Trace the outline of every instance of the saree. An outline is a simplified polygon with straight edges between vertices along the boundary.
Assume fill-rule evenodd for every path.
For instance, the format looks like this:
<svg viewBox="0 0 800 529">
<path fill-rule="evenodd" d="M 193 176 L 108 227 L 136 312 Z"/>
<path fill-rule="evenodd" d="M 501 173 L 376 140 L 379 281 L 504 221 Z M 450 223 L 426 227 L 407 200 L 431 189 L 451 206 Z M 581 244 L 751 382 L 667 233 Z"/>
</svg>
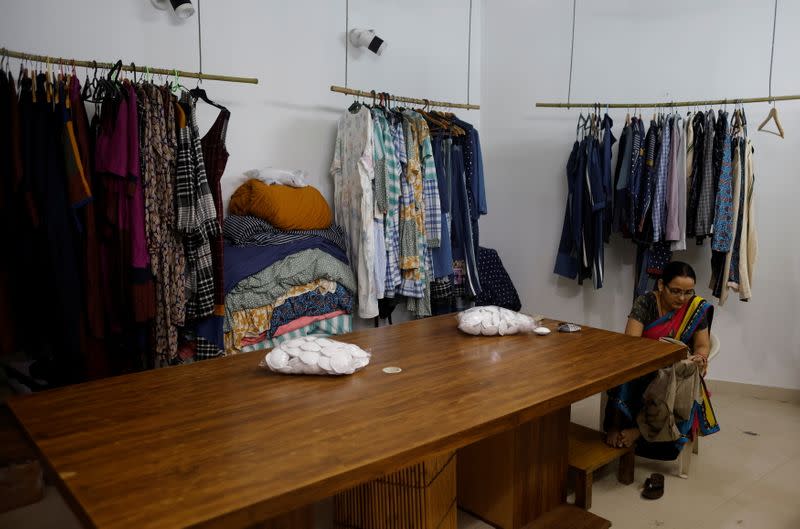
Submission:
<svg viewBox="0 0 800 529">
<path fill-rule="evenodd" d="M 698 395 L 693 404 L 688 418 L 676 420 L 676 426 L 680 434 L 676 440 L 665 442 L 649 442 L 642 437 L 637 441 L 636 454 L 653 459 L 671 460 L 677 458 L 684 445 L 699 435 L 706 436 L 720 431 L 704 380 L 701 375 Z M 710 327 L 713 316 L 713 306 L 699 296 L 695 296 L 679 309 L 669 312 L 646 326 L 641 337 L 657 340 L 664 338 L 679 341 L 690 346 L 700 323 L 706 318 Z M 638 428 L 637 418 L 644 405 L 643 395 L 652 381 L 656 378 L 657 371 L 608 390 L 604 431 Z"/>
</svg>

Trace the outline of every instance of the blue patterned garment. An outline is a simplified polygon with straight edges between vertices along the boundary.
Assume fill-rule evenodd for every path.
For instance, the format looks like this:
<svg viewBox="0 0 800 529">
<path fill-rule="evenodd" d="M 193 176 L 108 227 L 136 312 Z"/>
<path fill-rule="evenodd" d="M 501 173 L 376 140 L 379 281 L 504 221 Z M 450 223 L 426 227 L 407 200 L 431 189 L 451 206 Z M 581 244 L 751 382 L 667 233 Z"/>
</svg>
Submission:
<svg viewBox="0 0 800 529">
<path fill-rule="evenodd" d="M 476 299 L 476 305 L 494 305 L 518 312 L 521 308 L 521 303 L 517 291 L 496 250 L 479 247 L 478 262 L 478 268 L 482 284 L 482 290 Z"/>
<path fill-rule="evenodd" d="M 638 203 L 638 198 L 640 193 L 642 172 L 645 161 L 645 134 L 643 121 L 634 117 L 632 120 L 632 132 L 631 173 L 630 177 L 628 198 L 629 202 L 628 233 L 631 237 L 637 230 L 636 220 L 639 214 Z"/>
<path fill-rule="evenodd" d="M 340 310 L 351 313 L 353 304 L 353 298 L 351 293 L 341 285 L 337 285 L 336 291 L 323 294 L 316 290 L 311 291 L 289 298 L 282 304 L 274 309 L 271 317 L 269 330 L 267 332 L 267 338 L 272 338 L 279 327 L 303 316 L 316 316 L 326 314 Z"/>
<path fill-rule="evenodd" d="M 671 130 L 671 125 L 672 117 L 665 122 L 663 129 L 663 137 L 660 151 L 658 154 L 657 166 L 656 170 L 652 210 L 653 234 L 653 242 L 661 242 L 666 224 L 666 201 L 667 181 L 670 158 Z"/>
<path fill-rule="evenodd" d="M 723 145 L 723 155 L 720 178 L 717 191 L 716 208 L 712 244 L 712 251 L 726 252 L 730 250 L 733 238 L 733 187 L 731 143 L 731 132 L 729 126 L 725 132 L 725 137 Z"/>
<path fill-rule="evenodd" d="M 653 120 L 650 124 L 645 139 L 645 156 L 639 190 L 639 202 L 636 234 L 644 232 L 647 216 L 650 212 L 655 175 L 655 158 L 658 139 L 658 124 Z"/>
</svg>

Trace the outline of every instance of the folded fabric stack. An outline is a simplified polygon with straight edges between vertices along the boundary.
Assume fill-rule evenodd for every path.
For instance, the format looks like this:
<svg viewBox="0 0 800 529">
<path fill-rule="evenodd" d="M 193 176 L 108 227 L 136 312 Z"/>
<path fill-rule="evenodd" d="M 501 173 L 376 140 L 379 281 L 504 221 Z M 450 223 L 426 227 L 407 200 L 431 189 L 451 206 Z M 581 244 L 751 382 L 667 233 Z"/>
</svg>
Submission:
<svg viewBox="0 0 800 529">
<path fill-rule="evenodd" d="M 279 184 L 269 184 L 255 178 L 243 183 L 232 196 L 229 208 L 231 215 L 225 219 L 223 229 L 225 240 L 224 252 L 225 312 L 222 324 L 224 351 L 229 354 L 265 349 L 292 338 L 309 335 L 332 335 L 352 331 L 353 293 L 357 287 L 346 254 L 346 242 L 342 228 L 330 222 L 332 217 L 329 206 L 318 190 L 310 186 L 296 187 Z"/>
</svg>

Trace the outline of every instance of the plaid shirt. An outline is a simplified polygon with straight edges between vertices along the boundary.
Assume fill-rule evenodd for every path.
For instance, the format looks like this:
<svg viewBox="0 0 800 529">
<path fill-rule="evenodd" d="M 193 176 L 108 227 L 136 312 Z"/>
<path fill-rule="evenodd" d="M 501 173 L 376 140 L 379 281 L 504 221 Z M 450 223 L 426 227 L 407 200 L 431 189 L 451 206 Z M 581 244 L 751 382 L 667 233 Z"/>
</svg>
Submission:
<svg viewBox="0 0 800 529">
<path fill-rule="evenodd" d="M 221 233 L 212 195 L 206 176 L 194 103 L 187 91 L 181 95 L 181 102 L 188 111 L 187 127 L 179 131 L 176 185 L 177 221 L 179 230 L 183 231 L 187 265 L 188 286 L 190 293 L 186 308 L 186 319 L 198 319 L 212 314 L 214 310 L 214 280 L 211 238 Z"/>
<path fill-rule="evenodd" d="M 653 224 L 653 242 L 659 242 L 662 238 L 666 223 L 666 198 L 668 170 L 670 161 L 671 131 L 671 118 L 665 121 L 663 128 L 663 137 L 660 151 L 658 155 L 658 159 L 655 180 L 655 188 L 653 198 L 652 218 Z"/>
<path fill-rule="evenodd" d="M 424 223 L 426 240 L 429 248 L 440 247 L 441 241 L 442 223 L 441 225 L 442 212 L 438 186 L 438 178 L 434 158 L 430 132 L 427 124 L 423 118 L 417 114 L 417 121 L 420 137 L 423 177 L 423 199 L 425 214 L 425 219 Z"/>
<path fill-rule="evenodd" d="M 697 204 L 697 211 L 695 229 L 695 235 L 700 239 L 711 234 L 713 223 L 713 219 L 715 196 L 716 191 L 715 184 L 717 180 L 714 175 L 713 151 L 715 131 L 715 115 L 713 111 L 709 111 L 706 115 L 706 120 L 705 131 L 706 131 L 704 156 L 703 163 L 703 174 L 699 197 Z"/>
<path fill-rule="evenodd" d="M 386 277 L 384 286 L 385 296 L 394 297 L 396 288 L 402 281 L 400 269 L 400 238 L 399 231 L 400 209 L 400 188 L 401 168 L 396 150 L 395 129 L 390 124 L 383 111 L 375 111 L 374 116 L 374 124 L 376 136 L 376 146 L 380 141 L 384 156 L 383 160 L 385 177 L 386 211 L 384 226 L 384 232 L 387 257 Z"/>
</svg>

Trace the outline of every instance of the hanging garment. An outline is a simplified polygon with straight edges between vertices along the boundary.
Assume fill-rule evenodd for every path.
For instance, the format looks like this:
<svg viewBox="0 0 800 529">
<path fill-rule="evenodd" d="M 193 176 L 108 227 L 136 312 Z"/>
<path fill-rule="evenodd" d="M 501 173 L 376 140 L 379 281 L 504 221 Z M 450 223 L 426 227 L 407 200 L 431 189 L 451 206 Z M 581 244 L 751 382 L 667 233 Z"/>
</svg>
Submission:
<svg viewBox="0 0 800 529">
<path fill-rule="evenodd" d="M 612 133 L 613 121 L 608 114 L 605 114 L 601 125 L 602 133 L 602 143 L 600 155 L 600 160 L 603 188 L 605 203 L 603 209 L 603 243 L 609 243 L 613 225 L 614 198 L 615 192 L 612 170 L 612 149 L 613 145 L 617 140 Z"/>
<path fill-rule="evenodd" d="M 64 125 L 64 105 L 48 100 L 45 74 L 39 74 L 34 80 L 26 79 L 21 83 L 20 94 L 21 153 L 24 171 L 22 186 L 30 190 L 36 213 L 28 235 L 29 239 L 23 242 L 23 256 L 21 260 L 25 267 L 15 279 L 27 287 L 23 296 L 16 298 L 22 304 L 16 308 L 29 323 L 24 325 L 25 349 L 35 351 L 38 367 L 45 376 L 34 376 L 59 385 L 77 382 L 84 378 L 86 367 L 81 345 L 81 321 L 82 293 L 77 226 L 73 209 L 75 196 L 70 194 L 66 177 L 64 153 L 61 136 Z M 37 316 L 41 311 L 42 300 L 47 300 L 47 324 L 42 326 Z M 24 296 L 30 296 L 30 301 L 25 301 Z"/>
<path fill-rule="evenodd" d="M 638 231 L 638 220 L 640 216 L 640 198 L 642 191 L 643 183 L 642 179 L 646 165 L 646 136 L 642 119 L 633 118 L 632 123 L 632 149 L 631 172 L 628 194 L 629 209 L 628 228 L 628 233 L 630 237 L 634 237 Z"/>
<path fill-rule="evenodd" d="M 598 289 L 602 287 L 604 276 L 604 235 L 606 199 L 602 157 L 604 152 L 597 138 L 591 137 L 588 146 L 588 152 L 587 169 L 585 174 L 587 190 L 586 196 L 587 202 L 585 206 L 587 211 L 591 211 L 591 215 L 584 215 L 584 234 L 589 234 L 585 241 L 587 251 L 589 271 L 587 276 L 592 277 L 594 288 Z"/>
<path fill-rule="evenodd" d="M 689 168 L 688 159 L 691 155 L 691 172 L 687 184 L 687 188 L 689 193 L 687 207 L 687 238 L 696 236 L 697 213 L 703 177 L 703 165 L 705 157 L 705 149 L 706 145 L 705 140 L 706 135 L 705 126 L 706 119 L 704 113 L 699 112 L 694 114 L 691 125 L 693 141 L 691 150 L 687 154 L 687 171 Z"/>
<path fill-rule="evenodd" d="M 421 206 L 422 190 L 418 146 L 414 130 L 407 116 L 403 115 L 398 125 L 402 127 L 406 160 L 405 170 L 401 182 L 401 269 L 402 279 L 400 293 L 405 296 L 413 298 L 423 298 L 424 294 L 423 276 L 424 258 L 424 210 Z"/>
<path fill-rule="evenodd" d="M 200 319 L 213 313 L 215 292 L 212 241 L 221 231 L 217 218 L 213 196 L 208 183 L 196 116 L 195 103 L 187 91 L 181 93 L 180 103 L 186 114 L 187 126 L 179 131 L 176 188 L 176 196 L 178 227 L 184 234 L 184 243 L 187 261 L 187 285 L 190 293 L 186 307 L 186 320 Z"/>
<path fill-rule="evenodd" d="M 211 127 L 200 140 L 208 184 L 214 201 L 217 221 L 221 228 L 223 224 L 224 210 L 221 187 L 221 181 L 229 156 L 226 146 L 226 134 L 231 113 L 226 109 L 221 109 Z M 214 270 L 214 314 L 220 316 L 224 314 L 223 258 L 223 237 L 221 232 L 211 237 L 213 270 Z"/>
<path fill-rule="evenodd" d="M 739 237 L 740 215 L 739 216 L 744 175 L 744 152 L 745 139 L 740 133 L 733 139 L 732 164 L 733 194 L 731 216 L 732 220 L 731 233 L 731 247 L 725 255 L 725 259 L 719 271 L 719 276 L 711 279 L 716 283 L 714 294 L 718 295 L 721 307 L 727 300 L 729 289 L 729 275 L 732 268 L 733 256 L 737 249 L 735 245 L 735 240 Z"/>
<path fill-rule="evenodd" d="M 170 92 L 151 84 L 140 87 L 142 138 L 141 146 L 142 168 L 142 178 L 145 189 L 146 232 L 152 269 L 156 279 L 156 310 L 154 332 L 154 352 L 156 356 L 156 365 L 167 365 L 176 357 L 178 350 L 178 328 L 185 323 L 186 295 L 185 279 L 186 271 L 186 258 L 182 241 L 176 228 L 175 193 L 173 178 L 176 168 L 176 109 L 180 109 Z"/>
<path fill-rule="evenodd" d="M 667 184 L 671 158 L 671 135 L 672 131 L 671 118 L 666 118 L 663 123 L 660 147 L 656 160 L 655 176 L 653 184 L 654 188 L 652 202 L 652 224 L 653 228 L 652 241 L 656 243 L 661 242 L 665 230 L 667 207 Z"/>
<path fill-rule="evenodd" d="M 739 206 L 737 228 L 730 263 L 730 271 L 728 281 L 728 286 L 739 293 L 741 301 L 748 301 L 751 296 L 751 290 L 752 274 L 757 254 L 757 246 L 753 212 L 752 189 L 754 180 L 752 154 L 752 145 L 749 139 L 740 139 L 740 149 L 739 154 L 741 162 L 741 180 L 739 196 Z"/>
<path fill-rule="evenodd" d="M 642 242 L 651 242 L 652 218 L 651 207 L 653 199 L 653 194 L 655 190 L 656 172 L 656 158 L 660 132 L 658 125 L 655 120 L 652 120 L 648 129 L 645 139 L 645 153 L 637 203 L 636 240 Z"/>
<path fill-rule="evenodd" d="M 752 286 L 754 270 L 758 252 L 754 208 L 754 189 L 755 174 L 753 158 L 754 149 L 750 140 L 748 138 L 745 148 L 745 162 L 744 193 L 742 223 L 742 230 L 740 243 L 739 266 L 739 292 L 741 301 L 748 301 L 752 296 Z"/>
<path fill-rule="evenodd" d="M 617 165 L 615 173 L 614 186 L 613 221 L 614 230 L 622 233 L 624 237 L 631 237 L 628 227 L 630 220 L 630 202 L 629 198 L 633 155 L 633 141 L 636 117 L 634 117 L 630 124 L 626 124 L 621 134 L 617 155 Z"/>
<path fill-rule="evenodd" d="M 407 302 L 407 309 L 419 317 L 431 315 L 430 302 L 430 285 L 432 265 L 427 232 L 427 228 L 431 223 L 440 224 L 440 209 L 431 209 L 426 203 L 426 197 L 429 191 L 435 193 L 438 207 L 438 193 L 435 172 L 428 126 L 418 113 L 408 111 L 403 113 L 407 148 L 409 155 L 408 179 L 413 192 L 414 208 L 414 217 L 417 233 L 417 254 L 420 265 L 418 270 L 408 276 L 414 278 L 414 290 L 421 295 L 409 296 Z M 440 226 L 437 226 L 438 231 L 436 235 L 440 238 Z M 433 221 L 427 220 L 432 216 L 436 219 Z"/>
<path fill-rule="evenodd" d="M 667 213 L 664 240 L 672 242 L 671 249 L 677 250 L 685 249 L 686 181 L 685 177 L 686 151 L 683 122 L 681 118 L 676 115 L 672 124 L 671 164 L 669 169 L 667 185 Z"/>
<path fill-rule="evenodd" d="M 569 279 L 574 279 L 579 276 L 584 249 L 582 225 L 583 205 L 583 181 L 581 168 L 584 163 L 582 153 L 582 144 L 575 140 L 566 167 L 566 174 L 568 187 L 566 205 L 561 237 L 556 258 L 554 273 Z"/>
<path fill-rule="evenodd" d="M 375 283 L 374 265 L 375 246 L 373 224 L 374 212 L 372 182 L 374 178 L 374 139 L 372 121 L 370 110 L 361 106 L 356 113 L 345 112 L 339 120 L 334 155 L 330 171 L 334 181 L 334 203 L 336 223 L 342 227 L 348 235 L 347 253 L 350 261 L 357 272 L 359 317 L 372 318 L 378 315 L 377 291 L 378 287 Z"/>
<path fill-rule="evenodd" d="M 455 261 L 463 261 L 463 283 L 454 282 L 454 285 L 463 286 L 468 294 L 472 296 L 479 294 L 481 289 L 478 275 L 471 219 L 469 211 L 469 203 L 466 188 L 464 165 L 464 154 L 461 145 L 454 142 L 451 152 L 452 164 L 452 185 L 451 198 L 452 202 L 451 219 L 453 230 L 451 234 L 452 240 L 452 250 L 455 270 Z M 464 295 L 456 292 L 457 296 Z"/>
<path fill-rule="evenodd" d="M 375 142 L 381 141 L 384 155 L 385 198 L 386 210 L 384 218 L 384 237 L 386 249 L 386 260 L 385 283 L 376 287 L 383 290 L 384 296 L 393 297 L 402 280 L 400 269 L 400 192 L 401 166 L 397 152 L 391 125 L 386 113 L 379 109 L 373 113 L 375 134 Z"/>
<path fill-rule="evenodd" d="M 739 261 L 740 255 L 741 239 L 743 224 L 745 198 L 747 193 L 746 160 L 746 152 L 747 138 L 740 139 L 739 159 L 740 165 L 740 177 L 738 201 L 737 222 L 737 226 L 733 243 L 733 249 L 731 253 L 728 282 L 728 286 L 738 291 L 739 283 Z"/>
<path fill-rule="evenodd" d="M 458 136 L 454 140 L 462 146 L 465 182 L 469 212 L 471 223 L 470 229 L 474 246 L 472 255 L 477 256 L 478 252 L 479 234 L 478 220 L 481 215 L 487 214 L 488 210 L 485 195 L 484 172 L 478 131 L 470 124 L 455 117 L 452 122 L 466 131 L 466 136 Z M 477 268 L 473 262 L 472 268 L 477 272 Z M 476 276 L 475 280 L 479 285 L 479 277 Z"/>
<path fill-rule="evenodd" d="M 434 158 L 437 174 L 437 182 L 441 206 L 441 238 L 440 245 L 432 249 L 432 254 L 434 270 L 434 278 L 438 279 L 450 276 L 452 272 L 452 250 L 450 234 L 451 193 L 450 174 L 450 153 L 452 145 L 452 139 L 439 136 L 433 138 L 433 146 Z"/>
<path fill-rule="evenodd" d="M 704 144 L 702 181 L 700 187 L 696 213 L 695 234 L 698 244 L 702 244 L 705 237 L 711 235 L 713 223 L 715 184 L 718 179 L 715 175 L 714 166 L 714 146 L 716 122 L 714 112 L 710 111 L 706 114 L 704 129 L 705 133 Z"/>
</svg>

